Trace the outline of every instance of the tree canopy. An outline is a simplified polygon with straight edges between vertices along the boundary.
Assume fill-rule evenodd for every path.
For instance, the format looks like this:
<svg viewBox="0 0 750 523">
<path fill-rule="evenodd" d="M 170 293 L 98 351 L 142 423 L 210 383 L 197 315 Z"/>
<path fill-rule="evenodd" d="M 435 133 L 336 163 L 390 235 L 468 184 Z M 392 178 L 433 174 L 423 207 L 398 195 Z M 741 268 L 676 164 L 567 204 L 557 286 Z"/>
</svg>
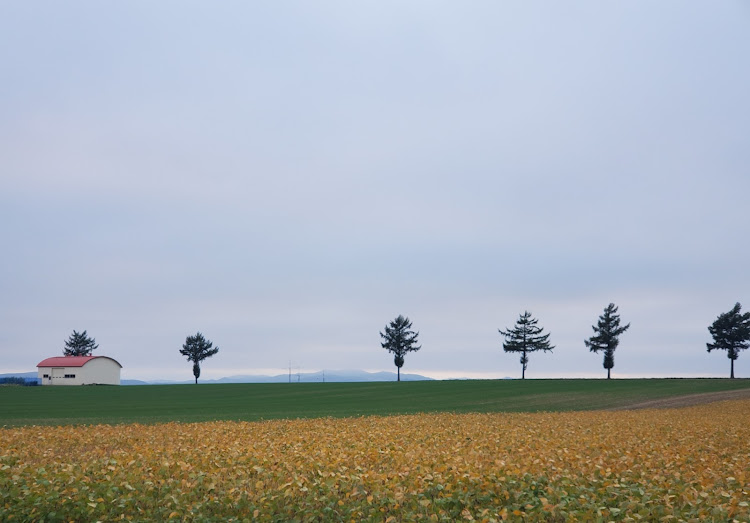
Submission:
<svg viewBox="0 0 750 523">
<path fill-rule="evenodd" d="M 213 343 L 205 338 L 199 331 L 195 336 L 188 336 L 185 343 L 180 351 L 181 354 L 187 357 L 187 360 L 193 362 L 193 371 L 196 385 L 200 374 L 200 362 L 209 357 L 214 356 L 219 350 L 219 346 L 213 348 Z"/>
<path fill-rule="evenodd" d="M 411 330 L 412 324 L 410 320 L 399 314 L 397 318 L 385 326 L 385 333 L 380 332 L 380 335 L 383 340 L 380 345 L 390 352 L 394 354 L 394 362 L 397 368 L 397 381 L 400 381 L 400 369 L 404 363 L 404 357 L 408 352 L 417 351 L 422 347 L 416 345 L 419 333 Z"/>
<path fill-rule="evenodd" d="M 727 350 L 727 356 L 730 360 L 730 378 L 734 378 L 734 362 L 739 356 L 739 352 L 750 347 L 750 312 L 741 313 L 741 306 L 739 302 L 728 312 L 720 314 L 714 322 L 708 329 L 715 343 L 707 343 L 707 348 L 708 352 L 715 350 Z"/>
<path fill-rule="evenodd" d="M 607 370 L 607 379 L 610 379 L 610 372 L 614 365 L 614 353 L 619 344 L 619 336 L 630 328 L 630 324 L 620 327 L 620 318 L 618 314 L 618 308 L 611 302 L 605 309 L 603 315 L 600 316 L 596 326 L 591 326 L 595 334 L 588 339 L 584 341 L 585 346 L 589 348 L 591 352 L 596 352 L 603 351 L 604 355 L 603 367 Z"/>
<path fill-rule="evenodd" d="M 95 339 L 88 337 L 86 330 L 80 333 L 74 330 L 70 337 L 65 341 L 64 356 L 91 356 L 92 351 L 98 348 L 98 344 L 96 344 Z"/>
<path fill-rule="evenodd" d="M 520 315 L 515 327 L 506 331 L 498 329 L 499 333 L 505 337 L 503 348 L 505 352 L 521 352 L 520 362 L 522 365 L 522 379 L 525 379 L 525 372 L 528 362 L 528 353 L 539 351 L 551 351 L 555 347 L 549 344 L 549 340 L 550 334 L 542 334 L 543 328 L 537 326 L 538 320 L 532 317 L 530 312 L 526 311 Z"/>
</svg>

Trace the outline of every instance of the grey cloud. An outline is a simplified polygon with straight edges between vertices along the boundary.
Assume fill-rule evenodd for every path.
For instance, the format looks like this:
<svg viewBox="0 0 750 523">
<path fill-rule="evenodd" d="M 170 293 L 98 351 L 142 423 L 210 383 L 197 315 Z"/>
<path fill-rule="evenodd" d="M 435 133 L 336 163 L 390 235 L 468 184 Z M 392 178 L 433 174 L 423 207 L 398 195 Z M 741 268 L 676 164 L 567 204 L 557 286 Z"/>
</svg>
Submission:
<svg viewBox="0 0 750 523">
<path fill-rule="evenodd" d="M 602 363 L 581 346 L 604 305 L 614 300 L 633 323 L 614 370 L 635 375 L 657 372 L 724 374 L 724 358 L 704 354 L 708 323 L 747 295 L 745 221 L 750 110 L 746 10 L 734 5 L 704 7 L 699 2 L 555 5 L 340 3 L 206 6 L 193 2 L 109 5 L 83 2 L 74 6 L 7 4 L 0 8 L 0 60 L 9 80 L 0 87 L 0 238 L 11 254 L 0 258 L 0 313 L 6 322 L 0 348 L 10 369 L 25 370 L 56 351 L 71 330 L 85 328 L 127 368 L 168 372 L 183 364 L 177 351 L 185 336 L 199 329 L 223 349 L 215 368 L 278 368 L 292 358 L 308 368 L 390 368 L 392 362 L 379 347 L 378 330 L 398 313 L 412 317 L 426 347 L 406 362 L 412 369 L 460 375 L 497 369 L 497 375 L 514 375 L 516 360 L 501 353 L 497 328 L 509 326 L 524 308 L 536 313 L 558 341 L 559 351 L 532 360 L 530 374 L 597 374 Z"/>
</svg>

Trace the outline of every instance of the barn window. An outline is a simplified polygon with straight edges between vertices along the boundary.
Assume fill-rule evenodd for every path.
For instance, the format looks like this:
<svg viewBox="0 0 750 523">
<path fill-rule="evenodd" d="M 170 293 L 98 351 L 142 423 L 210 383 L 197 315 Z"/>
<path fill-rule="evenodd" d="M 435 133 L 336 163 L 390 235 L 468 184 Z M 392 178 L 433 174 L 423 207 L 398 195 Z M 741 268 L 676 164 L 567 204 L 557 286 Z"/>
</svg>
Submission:
<svg viewBox="0 0 750 523">
<path fill-rule="evenodd" d="M 76 377 L 75 374 L 65 374 L 64 378 L 74 378 Z"/>
<path fill-rule="evenodd" d="M 49 378 L 49 375 L 47 374 L 43 374 L 43 378 Z"/>
</svg>

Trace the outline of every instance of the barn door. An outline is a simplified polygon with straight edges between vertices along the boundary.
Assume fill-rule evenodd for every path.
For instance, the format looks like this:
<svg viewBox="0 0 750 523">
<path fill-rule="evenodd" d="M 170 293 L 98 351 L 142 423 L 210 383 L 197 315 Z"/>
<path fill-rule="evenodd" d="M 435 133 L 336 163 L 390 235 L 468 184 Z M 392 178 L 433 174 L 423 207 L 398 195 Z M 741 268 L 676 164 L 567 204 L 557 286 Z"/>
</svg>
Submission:
<svg viewBox="0 0 750 523">
<path fill-rule="evenodd" d="M 65 374 L 65 368 L 52 368 L 52 372 L 51 374 L 52 380 L 53 385 L 54 383 L 61 384 Z"/>
</svg>

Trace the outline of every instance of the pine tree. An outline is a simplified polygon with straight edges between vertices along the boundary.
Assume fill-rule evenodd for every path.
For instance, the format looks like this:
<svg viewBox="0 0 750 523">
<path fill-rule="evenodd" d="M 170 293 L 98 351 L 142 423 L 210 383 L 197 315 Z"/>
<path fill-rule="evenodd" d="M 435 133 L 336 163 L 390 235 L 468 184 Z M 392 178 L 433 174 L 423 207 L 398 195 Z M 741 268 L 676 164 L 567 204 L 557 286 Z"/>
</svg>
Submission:
<svg viewBox="0 0 750 523">
<path fill-rule="evenodd" d="M 528 362 L 528 353 L 539 351 L 551 351 L 555 347 L 550 345 L 549 340 L 550 334 L 542 334 L 543 328 L 537 326 L 538 320 L 531 317 L 531 313 L 527 311 L 520 315 L 515 328 L 505 331 L 498 329 L 501 335 L 505 337 L 503 348 L 505 352 L 521 352 L 520 362 L 522 365 L 522 379 L 525 379 L 525 372 Z"/>
<path fill-rule="evenodd" d="M 747 349 L 750 345 L 750 312 L 741 314 L 741 306 L 739 302 L 728 312 L 720 314 L 714 322 L 708 329 L 714 340 L 714 343 L 707 343 L 707 348 L 708 352 L 715 350 L 727 350 L 727 357 L 731 360 L 730 369 L 730 378 L 734 378 L 734 361 L 739 357 L 739 351 Z"/>
<path fill-rule="evenodd" d="M 586 347 L 590 348 L 591 352 L 603 351 L 604 355 L 603 367 L 607 370 L 607 379 L 610 379 L 610 372 L 614 365 L 614 353 L 619 343 L 619 336 L 630 328 L 630 324 L 620 327 L 620 318 L 618 314 L 618 309 L 612 302 L 604 309 L 604 314 L 599 317 L 598 324 L 592 327 L 595 334 L 587 340 L 584 341 Z"/>
<path fill-rule="evenodd" d="M 213 356 L 219 351 L 219 347 L 212 348 L 214 344 L 210 341 L 206 340 L 199 331 L 195 336 L 188 336 L 185 343 L 180 351 L 182 355 L 186 356 L 188 360 L 193 362 L 193 371 L 196 385 L 200 376 L 200 362 L 209 357 Z"/>
<path fill-rule="evenodd" d="M 92 351 L 98 348 L 98 344 L 95 343 L 95 339 L 88 337 L 85 329 L 81 334 L 74 330 L 72 335 L 65 341 L 64 356 L 91 356 Z"/>
<path fill-rule="evenodd" d="M 397 318 L 385 326 L 385 333 L 379 333 L 382 339 L 381 346 L 390 352 L 394 354 L 394 362 L 397 368 L 397 381 L 400 381 L 400 369 L 404 363 L 404 357 L 407 352 L 417 351 L 422 347 L 416 345 L 419 333 L 411 331 L 412 324 L 409 319 L 399 315 Z"/>
</svg>

